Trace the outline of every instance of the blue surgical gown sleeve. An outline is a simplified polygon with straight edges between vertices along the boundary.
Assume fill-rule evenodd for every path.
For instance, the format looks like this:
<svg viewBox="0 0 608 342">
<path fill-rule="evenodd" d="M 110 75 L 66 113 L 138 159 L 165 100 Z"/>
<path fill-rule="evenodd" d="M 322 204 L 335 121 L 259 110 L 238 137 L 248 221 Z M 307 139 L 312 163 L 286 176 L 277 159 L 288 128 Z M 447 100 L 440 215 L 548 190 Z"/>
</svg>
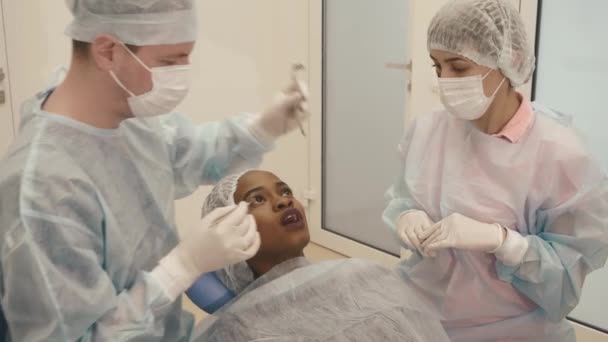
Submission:
<svg viewBox="0 0 608 342">
<path fill-rule="evenodd" d="M 60 167 L 69 175 L 47 176 L 43 179 L 35 177 L 33 172 L 26 172 L 21 183 L 17 180 L 3 183 L 11 186 L 1 188 L 9 193 L 3 193 L 0 218 L 6 225 L 2 241 L 2 285 L 3 293 L 2 308 L 13 341 L 123 341 L 136 339 L 150 341 L 158 340 L 167 333 L 164 329 L 167 316 L 175 312 L 175 302 L 171 301 L 154 279 L 146 272 L 139 270 L 125 290 L 117 290 L 107 263 L 112 257 L 109 246 L 104 243 L 104 217 L 94 185 L 87 184 L 86 175 L 81 175 L 75 165 L 56 165 L 51 162 L 46 164 L 46 169 L 56 169 Z M 192 326 L 183 328 L 188 336 Z"/>
<path fill-rule="evenodd" d="M 180 198 L 190 194 L 201 185 L 213 184 L 228 174 L 258 166 L 262 161 L 263 154 L 271 150 L 273 146 L 261 142 L 251 134 L 248 125 L 254 117 L 250 114 L 243 114 L 223 121 L 206 123 L 201 125 L 194 124 L 191 120 L 181 114 L 172 114 L 161 118 L 161 125 L 164 136 L 169 146 L 176 187 L 176 197 Z"/>
<path fill-rule="evenodd" d="M 520 291 L 542 308 L 550 320 L 558 322 L 566 317 L 578 304 L 585 278 L 589 273 L 602 267 L 608 256 L 608 181 L 599 167 L 587 157 L 580 157 L 565 162 L 551 170 L 543 170 L 541 177 L 548 192 L 553 193 L 536 214 L 536 233 L 525 236 L 529 246 L 521 264 L 509 267 L 498 260 L 497 265 L 498 276 L 503 280 L 509 282 Z"/>
</svg>

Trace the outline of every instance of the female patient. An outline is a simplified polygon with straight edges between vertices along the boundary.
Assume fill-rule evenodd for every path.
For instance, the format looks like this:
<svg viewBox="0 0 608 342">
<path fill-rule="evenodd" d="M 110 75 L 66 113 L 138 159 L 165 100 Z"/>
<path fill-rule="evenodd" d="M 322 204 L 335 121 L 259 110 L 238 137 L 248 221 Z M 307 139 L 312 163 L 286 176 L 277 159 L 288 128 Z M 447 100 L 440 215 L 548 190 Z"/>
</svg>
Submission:
<svg viewBox="0 0 608 342">
<path fill-rule="evenodd" d="M 250 171 L 242 175 L 229 177 L 220 182 L 208 197 L 203 210 L 206 211 L 244 201 L 249 203 L 251 213 L 256 220 L 262 243 L 257 255 L 245 263 L 231 267 L 220 273 L 220 277 L 226 285 L 238 294 L 237 298 L 213 316 L 205 321 L 199 331 L 199 341 L 244 341 L 248 340 L 287 341 L 448 341 L 438 318 L 404 283 L 398 273 L 364 260 L 348 259 L 311 264 L 304 257 L 303 251 L 309 240 L 309 232 L 303 206 L 294 198 L 290 187 L 270 172 Z"/>
</svg>

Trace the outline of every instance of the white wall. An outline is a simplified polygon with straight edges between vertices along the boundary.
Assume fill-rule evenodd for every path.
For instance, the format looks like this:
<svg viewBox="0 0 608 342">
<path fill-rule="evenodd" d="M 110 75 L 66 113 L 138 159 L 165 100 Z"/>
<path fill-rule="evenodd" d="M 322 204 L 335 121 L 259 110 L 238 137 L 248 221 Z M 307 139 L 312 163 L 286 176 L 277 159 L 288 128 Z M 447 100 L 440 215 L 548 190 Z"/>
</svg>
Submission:
<svg viewBox="0 0 608 342">
<path fill-rule="evenodd" d="M 407 119 L 411 120 L 417 116 L 426 114 L 441 105 L 438 96 L 436 84 L 436 74 L 432 66 L 427 47 L 427 30 L 434 15 L 448 0 L 435 0 L 431 1 L 417 0 L 411 1 L 411 10 L 412 22 L 409 28 L 411 37 L 410 42 L 410 48 L 413 65 L 412 74 L 412 88 L 407 115 Z"/>
<path fill-rule="evenodd" d="M 293 62 L 308 63 L 308 46 L 304 43 L 308 40 L 307 2 L 298 0 L 258 0 L 254 1 L 240 0 L 199 0 L 198 7 L 201 18 L 200 38 L 193 58 L 195 73 L 198 77 L 189 96 L 179 109 L 188 114 L 197 122 L 217 119 L 243 111 L 260 111 L 271 102 L 277 91 L 288 84 L 290 67 Z M 301 198 L 304 190 L 308 188 L 308 139 L 295 133 L 280 140 L 276 150 L 267 156 L 262 168 L 274 171 L 292 186 L 296 195 Z M 189 229 L 196 226 L 204 196 L 209 190 L 202 188 L 191 197 L 177 203 L 177 222 L 180 229 Z"/>
<path fill-rule="evenodd" d="M 5 91 L 5 103 L 0 104 L 0 159 L 2 158 L 14 136 L 12 111 L 10 93 L 7 92 L 10 90 L 10 84 L 8 76 L 5 76 L 4 80 L 0 82 L 0 90 Z M 0 67 L 5 75 L 7 75 L 6 62 L 5 43 L 4 35 L 0 35 Z M 0 15 L 0 30 L 3 26 L 3 19 Z M 2 7 L 0 2 L 0 9 Z"/>
<path fill-rule="evenodd" d="M 185 102 L 177 109 L 187 114 L 197 123 L 219 119 L 244 111 L 258 112 L 269 104 L 277 91 L 289 83 L 290 64 L 296 62 L 307 63 L 308 40 L 307 2 L 296 0 L 221 0 L 197 0 L 201 28 L 192 61 L 194 69 L 194 79 L 192 91 Z M 42 89 L 50 80 L 51 72 L 59 66 L 69 64 L 70 42 L 63 32 L 71 16 L 63 1 L 33 0 L 22 1 L 2 0 L 7 42 L 7 52 L 13 102 L 12 109 L 17 119 L 21 103 Z M 267 157 L 263 167 L 274 171 L 290 183 L 298 196 L 308 185 L 308 141 L 297 134 L 281 140 L 277 149 Z M 177 221 L 179 229 L 189 229 L 197 225 L 206 188 L 177 204 Z"/>
<path fill-rule="evenodd" d="M 19 109 L 23 101 L 40 91 L 50 80 L 51 72 L 59 66 L 68 64 L 70 53 L 70 41 L 62 32 L 69 21 L 70 15 L 63 1 L 57 6 L 58 2 L 38 0 L 22 1 L 2 0 L 6 45 L 7 60 L 10 79 L 10 87 L 12 94 L 12 109 L 17 124 Z"/>
</svg>

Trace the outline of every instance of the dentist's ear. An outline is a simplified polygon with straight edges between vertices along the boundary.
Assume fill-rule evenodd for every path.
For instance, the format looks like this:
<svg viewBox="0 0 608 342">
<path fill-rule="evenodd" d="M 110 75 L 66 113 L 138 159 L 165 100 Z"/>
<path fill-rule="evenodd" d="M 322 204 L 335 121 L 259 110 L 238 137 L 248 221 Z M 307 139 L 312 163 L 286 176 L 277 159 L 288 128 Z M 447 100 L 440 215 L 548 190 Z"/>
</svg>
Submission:
<svg viewBox="0 0 608 342">
<path fill-rule="evenodd" d="M 91 44 L 90 53 L 91 57 L 94 61 L 98 69 L 102 71 L 107 72 L 113 69 L 114 64 L 117 53 L 121 53 L 117 50 L 125 48 L 121 44 L 117 39 L 110 35 L 98 35 Z"/>
</svg>

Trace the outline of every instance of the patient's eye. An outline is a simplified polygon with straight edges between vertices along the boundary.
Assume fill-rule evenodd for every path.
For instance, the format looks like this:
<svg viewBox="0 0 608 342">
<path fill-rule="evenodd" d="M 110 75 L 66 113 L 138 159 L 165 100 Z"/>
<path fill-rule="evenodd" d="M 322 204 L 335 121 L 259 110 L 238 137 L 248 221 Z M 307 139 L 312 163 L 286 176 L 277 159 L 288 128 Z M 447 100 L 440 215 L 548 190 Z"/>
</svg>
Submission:
<svg viewBox="0 0 608 342">
<path fill-rule="evenodd" d="M 284 188 L 282 191 L 282 196 L 289 197 L 293 196 L 293 193 L 291 189 L 289 188 Z"/>
<path fill-rule="evenodd" d="M 264 196 L 260 195 L 252 195 L 251 197 L 250 195 L 248 202 L 253 205 L 255 206 L 258 205 L 263 204 L 266 202 L 266 198 Z"/>
<path fill-rule="evenodd" d="M 264 196 L 260 195 L 255 195 L 251 197 L 250 198 L 249 202 L 252 204 L 261 204 L 265 202 L 265 200 Z"/>
</svg>

